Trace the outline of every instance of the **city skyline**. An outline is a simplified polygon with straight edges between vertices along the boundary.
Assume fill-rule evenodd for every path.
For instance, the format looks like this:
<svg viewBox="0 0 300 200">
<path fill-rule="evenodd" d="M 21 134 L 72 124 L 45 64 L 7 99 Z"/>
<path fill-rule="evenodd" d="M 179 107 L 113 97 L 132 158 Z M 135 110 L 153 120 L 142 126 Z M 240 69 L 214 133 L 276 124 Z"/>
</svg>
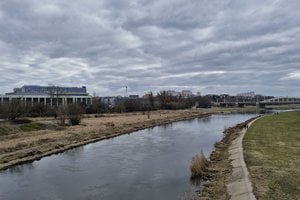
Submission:
<svg viewBox="0 0 300 200">
<path fill-rule="evenodd" d="M 189 90 L 206 94 L 235 94 L 253 91 L 257 94 L 279 96 L 300 96 L 300 68 L 299 64 L 300 34 L 300 3 L 295 0 L 287 2 L 282 0 L 252 1 L 196 1 L 170 0 L 148 1 L 101 1 L 91 0 L 87 2 L 59 0 L 41 2 L 33 0 L 5 0 L 0 3 L 0 94 L 4 94 L 21 85 L 36 85 L 87 86 L 89 94 L 95 93 L 99 96 L 109 96 L 124 95 L 126 85 L 128 89 L 128 94 L 143 94 L 149 91 L 157 92 L 164 90 Z"/>
<path fill-rule="evenodd" d="M 38 85 L 23 85 L 22 87 L 18 87 L 14 88 L 9 92 L 7 92 L 4 94 L 0 94 L 0 96 L 10 95 L 14 95 L 19 96 L 17 95 L 36 94 L 48 94 L 52 93 L 59 92 L 62 94 L 71 92 L 71 93 L 75 94 L 76 93 L 85 93 L 85 94 L 90 96 L 91 97 L 101 97 L 108 96 L 110 95 L 97 95 L 95 92 L 91 93 L 89 92 L 87 87 L 85 86 L 78 87 L 78 86 L 67 87 L 59 85 L 52 85 L 48 86 Z M 214 93 L 210 93 L 204 94 L 199 91 L 194 92 L 194 91 L 186 89 L 184 90 L 170 90 L 166 89 L 168 90 L 154 91 L 145 91 L 140 94 L 128 93 L 127 90 L 125 91 L 125 95 L 120 94 L 116 95 L 112 95 L 110 96 L 120 97 L 125 97 L 136 96 L 144 98 L 151 94 L 151 92 L 153 96 L 157 96 L 159 93 L 164 92 L 169 95 L 171 96 L 175 96 L 179 97 L 180 96 L 186 97 L 205 96 L 216 95 L 223 96 L 221 95 L 235 96 L 239 96 L 250 97 L 254 98 L 256 96 L 261 96 L 270 97 L 273 95 L 259 94 L 258 94 L 253 91 L 244 92 L 235 94 L 222 93 L 218 94 Z M 283 96 L 276 96 L 279 97 L 285 97 Z M 128 89 L 128 88 L 125 87 L 125 89 Z M 284 96 L 287 97 L 289 96 Z"/>
</svg>

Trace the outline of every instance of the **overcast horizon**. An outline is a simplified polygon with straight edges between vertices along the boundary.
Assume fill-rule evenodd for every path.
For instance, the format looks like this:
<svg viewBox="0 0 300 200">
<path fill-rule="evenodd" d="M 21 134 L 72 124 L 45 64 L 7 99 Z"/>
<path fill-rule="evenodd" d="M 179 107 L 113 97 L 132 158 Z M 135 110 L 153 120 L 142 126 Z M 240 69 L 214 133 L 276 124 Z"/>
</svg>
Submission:
<svg viewBox="0 0 300 200">
<path fill-rule="evenodd" d="M 125 95 L 124 86 L 128 86 L 128 93 L 141 95 L 149 91 L 157 92 L 163 90 L 190 90 L 204 94 L 234 94 L 253 91 L 258 94 L 280 96 L 300 96 L 300 1 L 268 0 L 264 1 L 254 0 L 240 1 L 234 0 L 159 0 L 155 1 L 95 0 L 80 1 L 54 0 L 39 1 L 35 0 L 1 0 L 0 8 L 0 94 L 11 92 L 13 88 L 29 85 L 87 86 L 89 93 L 95 93 L 100 96 Z"/>
</svg>

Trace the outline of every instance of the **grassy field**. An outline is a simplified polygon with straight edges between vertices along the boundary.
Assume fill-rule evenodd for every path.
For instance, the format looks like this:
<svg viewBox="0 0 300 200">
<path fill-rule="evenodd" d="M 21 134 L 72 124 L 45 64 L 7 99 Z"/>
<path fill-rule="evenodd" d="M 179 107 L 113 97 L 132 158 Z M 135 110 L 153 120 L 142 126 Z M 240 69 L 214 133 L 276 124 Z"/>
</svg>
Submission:
<svg viewBox="0 0 300 200">
<path fill-rule="evenodd" d="M 257 198 L 265 200 L 272 199 L 276 200 L 283 199 L 292 200 L 300 199 L 300 111 L 290 112 L 270 115 L 262 118 L 255 122 L 249 129 L 244 138 L 244 152 L 246 161 L 254 187 L 254 191 Z"/>
</svg>

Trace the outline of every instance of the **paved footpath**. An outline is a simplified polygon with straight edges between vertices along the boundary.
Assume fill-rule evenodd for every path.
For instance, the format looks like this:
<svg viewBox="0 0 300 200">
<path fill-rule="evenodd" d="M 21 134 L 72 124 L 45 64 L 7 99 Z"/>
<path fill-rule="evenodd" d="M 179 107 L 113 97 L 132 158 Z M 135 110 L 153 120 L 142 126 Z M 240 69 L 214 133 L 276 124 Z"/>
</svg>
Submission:
<svg viewBox="0 0 300 200">
<path fill-rule="evenodd" d="M 239 137 L 232 141 L 232 143 L 230 147 L 229 148 L 229 159 L 231 160 L 231 164 L 233 168 L 233 170 L 230 178 L 230 182 L 226 185 L 228 194 L 231 196 L 230 200 L 256 200 L 255 196 L 254 196 L 251 182 L 249 178 L 249 173 L 244 160 L 243 149 L 242 141 L 247 130 L 245 127 L 240 133 Z M 254 120 L 248 124 L 248 127 L 250 127 L 255 120 Z"/>
</svg>

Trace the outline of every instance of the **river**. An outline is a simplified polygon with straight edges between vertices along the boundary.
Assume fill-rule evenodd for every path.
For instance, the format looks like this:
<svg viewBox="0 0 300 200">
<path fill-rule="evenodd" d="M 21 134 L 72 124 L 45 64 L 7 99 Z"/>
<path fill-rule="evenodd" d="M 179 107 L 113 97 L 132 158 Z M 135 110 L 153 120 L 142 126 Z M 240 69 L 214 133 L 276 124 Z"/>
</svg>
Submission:
<svg viewBox="0 0 300 200">
<path fill-rule="evenodd" d="M 201 187 L 193 185 L 190 180 L 190 163 L 193 156 L 202 150 L 207 157 L 213 151 L 215 142 L 222 138 L 224 129 L 246 120 L 254 116 L 250 114 L 237 114 L 235 115 L 213 115 L 209 117 L 179 122 L 147 129 L 110 139 L 90 144 L 55 155 L 50 156 L 34 162 L 13 167 L 0 172 L 0 199 L 7 200 L 41 200 L 74 200 L 78 199 L 99 200 L 142 200 L 165 199 L 181 199 L 185 193 L 193 192 Z"/>
</svg>

